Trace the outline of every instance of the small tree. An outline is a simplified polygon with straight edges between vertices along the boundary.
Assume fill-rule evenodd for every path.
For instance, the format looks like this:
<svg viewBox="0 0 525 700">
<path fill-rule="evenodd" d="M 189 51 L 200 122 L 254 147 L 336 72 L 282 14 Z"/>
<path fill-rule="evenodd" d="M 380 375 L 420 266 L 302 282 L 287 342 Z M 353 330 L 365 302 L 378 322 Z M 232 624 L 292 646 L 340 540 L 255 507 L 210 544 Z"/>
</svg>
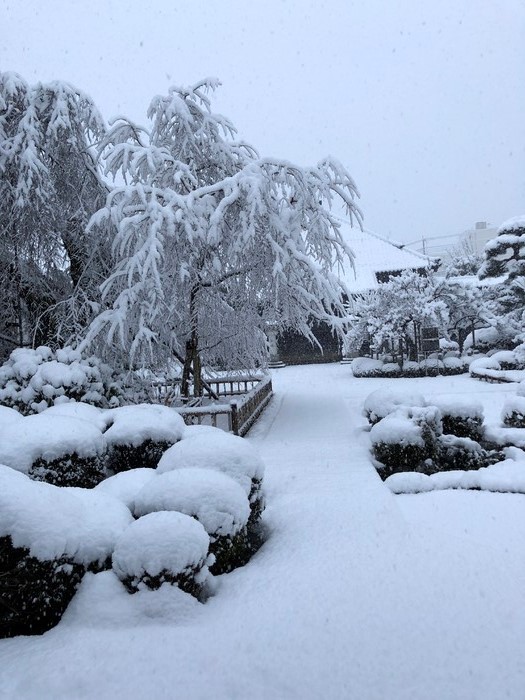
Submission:
<svg viewBox="0 0 525 700">
<path fill-rule="evenodd" d="M 329 158 L 312 168 L 301 168 L 283 160 L 259 158 L 254 149 L 234 140 L 235 130 L 229 121 L 211 111 L 210 95 L 219 83 L 209 78 L 189 88 L 172 88 L 167 96 L 153 99 L 148 114 L 153 124 L 148 131 L 125 119 L 114 123 L 102 145 L 108 173 L 121 175 L 126 184 L 115 188 L 89 226 L 94 234 L 114 225 L 117 232 L 113 242 L 113 271 L 102 287 L 106 309 L 93 321 L 84 343 L 97 339 L 106 350 L 119 345 L 133 364 L 176 356 L 184 363 L 183 386 L 187 391 L 190 370 L 196 377 L 195 391 L 200 393 L 200 360 L 227 364 L 263 362 L 264 355 L 264 332 L 267 322 L 280 329 L 290 327 L 313 339 L 308 318 L 329 321 L 334 327 L 341 328 L 343 287 L 331 270 L 351 253 L 340 236 L 338 220 L 329 211 L 335 199 L 341 200 L 350 219 L 361 216 L 354 202 L 357 192 L 353 179 L 337 161 Z"/>
<path fill-rule="evenodd" d="M 406 270 L 386 282 L 379 284 L 378 288 L 364 293 L 352 298 L 349 309 L 351 320 L 346 340 L 347 347 L 359 347 L 367 337 L 371 337 L 376 346 L 381 347 L 387 345 L 393 348 L 401 339 L 402 347 L 400 354 L 401 364 L 404 355 L 413 360 L 417 360 L 417 332 L 421 326 L 431 324 L 444 328 L 448 320 L 448 310 L 445 302 L 440 296 L 440 289 L 430 271 L 425 275 L 413 270 Z"/>
</svg>

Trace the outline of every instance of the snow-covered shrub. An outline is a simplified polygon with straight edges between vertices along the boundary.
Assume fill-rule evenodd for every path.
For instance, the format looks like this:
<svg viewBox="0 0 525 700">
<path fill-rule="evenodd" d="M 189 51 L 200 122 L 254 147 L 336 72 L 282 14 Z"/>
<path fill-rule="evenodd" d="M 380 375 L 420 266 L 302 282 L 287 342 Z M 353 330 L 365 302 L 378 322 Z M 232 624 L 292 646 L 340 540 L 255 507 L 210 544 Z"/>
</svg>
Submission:
<svg viewBox="0 0 525 700">
<path fill-rule="evenodd" d="M 418 393 L 387 388 L 388 389 L 377 389 L 369 394 L 364 403 L 364 413 L 369 423 L 373 425 L 389 414 L 396 410 L 401 406 L 409 407 L 412 406 L 425 406 L 426 403 L 424 397 Z"/>
<path fill-rule="evenodd" d="M 437 358 L 429 358 L 423 360 L 419 363 L 421 371 L 423 376 L 436 376 L 444 374 L 445 367 L 442 361 Z"/>
<path fill-rule="evenodd" d="M 388 415 L 372 427 L 370 434 L 374 455 L 377 460 L 383 464 L 385 468 L 380 470 L 380 474 L 384 477 L 398 471 L 415 470 L 427 459 L 427 452 L 422 427 L 418 425 L 401 409 Z"/>
<path fill-rule="evenodd" d="M 130 510 L 117 500 L 94 491 L 76 488 L 62 488 L 33 481 L 25 475 L 0 464 L 0 636 L 42 633 L 57 623 L 71 599 L 85 571 L 92 570 L 97 571 L 107 567 L 117 539 L 133 520 Z"/>
<path fill-rule="evenodd" d="M 494 327 L 488 327 L 475 330 L 473 339 L 472 333 L 469 334 L 464 342 L 463 349 L 467 351 L 473 348 L 475 340 L 476 351 L 485 353 L 492 349 L 504 347 L 506 339 L 502 336 L 501 331 Z"/>
<path fill-rule="evenodd" d="M 101 432 L 105 432 L 112 421 L 111 412 L 94 406 L 88 403 L 73 401 L 73 400 L 66 403 L 60 403 L 44 410 L 40 415 L 48 417 L 51 416 L 61 416 L 75 418 L 94 423 Z"/>
<path fill-rule="evenodd" d="M 40 414 L 27 416 L 0 429 L 0 463 L 22 472 L 27 473 L 34 479 L 62 486 L 81 486 L 87 488 L 92 487 L 107 476 L 106 465 L 106 445 L 104 437 L 99 428 L 93 423 L 81 419 L 57 415 Z"/>
<path fill-rule="evenodd" d="M 421 377 L 423 374 L 422 370 L 418 362 L 406 360 L 403 364 L 403 369 L 402 376 L 412 378 L 417 377 Z"/>
<path fill-rule="evenodd" d="M 120 472 L 106 479 L 98 484 L 94 489 L 98 491 L 111 496 L 124 503 L 133 513 L 136 496 L 147 483 L 156 477 L 156 473 L 154 469 L 148 468 L 136 468 L 124 472 Z"/>
<path fill-rule="evenodd" d="M 196 597 L 200 596 L 208 574 L 207 564 L 212 562 L 213 558 L 208 556 L 209 538 L 203 526 L 195 519 L 187 515 L 176 512 L 161 511 L 148 514 L 133 522 L 120 537 L 115 547 L 112 559 L 114 571 L 131 594 L 145 588 L 156 590 L 166 583 L 174 585 Z"/>
<path fill-rule="evenodd" d="M 211 469 L 222 472 L 229 476 L 241 486 L 249 499 L 251 511 L 249 526 L 255 525 L 264 509 L 264 497 L 262 489 L 262 481 L 264 473 L 264 465 L 257 453 L 247 440 L 241 437 L 232 435 L 219 429 L 203 433 L 190 433 L 191 437 L 184 438 L 164 453 L 157 468 L 159 475 L 176 469 L 193 468 Z"/>
<path fill-rule="evenodd" d="M 351 364 L 352 373 L 354 377 L 376 377 L 381 376 L 381 372 L 383 365 L 383 361 L 364 357 L 354 358 Z"/>
<path fill-rule="evenodd" d="M 467 371 L 467 365 L 464 360 L 458 357 L 452 356 L 445 356 L 443 359 L 444 374 L 448 376 L 457 374 L 461 374 Z"/>
<path fill-rule="evenodd" d="M 498 453 L 488 452 L 477 442 L 467 437 L 456 437 L 455 435 L 445 434 L 438 438 L 439 453 L 438 460 L 439 470 L 472 470 L 487 466 L 489 464 L 497 462 L 500 457 Z"/>
<path fill-rule="evenodd" d="M 24 415 L 40 412 L 52 405 L 70 400 L 80 401 L 102 407 L 119 406 L 122 388 L 110 367 L 95 357 L 82 358 L 81 353 L 71 348 L 65 348 L 54 351 L 45 345 L 34 350 L 26 348 L 17 348 L 11 354 L 7 362 L 0 367 L 0 404 L 14 408 Z"/>
<path fill-rule="evenodd" d="M 109 412 L 112 424 L 104 435 L 108 446 L 108 468 L 115 472 L 138 468 L 155 468 L 165 451 L 181 439 L 185 428 L 184 421 L 174 408 L 155 404 L 140 404 L 120 407 Z"/>
<path fill-rule="evenodd" d="M 442 417 L 443 433 L 451 435 L 478 440 L 482 438 L 483 430 L 483 408 L 480 402 L 460 398 L 448 399 L 438 398 L 433 400 L 433 404 L 439 408 Z"/>
<path fill-rule="evenodd" d="M 503 407 L 502 414 L 502 419 L 505 426 L 517 428 L 525 428 L 525 398 L 519 395 L 507 399 Z"/>
<path fill-rule="evenodd" d="M 381 369 L 381 375 L 387 377 L 402 377 L 402 372 L 401 368 L 398 363 L 392 362 L 385 362 Z"/>
<path fill-rule="evenodd" d="M 246 527 L 250 514 L 250 507 L 246 493 L 240 485 L 228 476 L 222 473 L 208 469 L 193 469 L 189 468 L 164 473 L 149 481 L 135 497 L 134 512 L 137 517 L 158 511 L 177 511 L 197 519 L 204 527 L 210 538 L 210 551 L 215 557 L 215 563 L 209 568 L 213 574 L 226 573 L 247 562 L 251 553 Z"/>
</svg>

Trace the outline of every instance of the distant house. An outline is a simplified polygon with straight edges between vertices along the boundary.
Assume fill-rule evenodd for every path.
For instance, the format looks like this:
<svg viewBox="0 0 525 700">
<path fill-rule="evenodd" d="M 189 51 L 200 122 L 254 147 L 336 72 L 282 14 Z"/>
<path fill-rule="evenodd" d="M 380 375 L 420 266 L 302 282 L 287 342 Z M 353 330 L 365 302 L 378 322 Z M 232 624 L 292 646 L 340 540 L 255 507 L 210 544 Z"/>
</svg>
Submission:
<svg viewBox="0 0 525 700">
<path fill-rule="evenodd" d="M 347 225 L 342 225 L 342 233 L 346 242 L 355 253 L 355 270 L 348 261 L 338 274 L 352 296 L 375 288 L 382 283 L 406 270 L 416 270 L 423 274 L 428 267 L 436 264 L 438 260 L 405 248 L 403 244 L 391 242 L 374 233 L 353 228 Z M 275 366 L 282 364 L 300 364 L 338 361 L 342 359 L 341 341 L 332 334 L 330 329 L 326 324 L 312 324 L 312 331 L 322 347 L 322 351 L 298 333 L 289 331 L 274 337 L 270 334 L 269 341 L 270 365 Z"/>
</svg>

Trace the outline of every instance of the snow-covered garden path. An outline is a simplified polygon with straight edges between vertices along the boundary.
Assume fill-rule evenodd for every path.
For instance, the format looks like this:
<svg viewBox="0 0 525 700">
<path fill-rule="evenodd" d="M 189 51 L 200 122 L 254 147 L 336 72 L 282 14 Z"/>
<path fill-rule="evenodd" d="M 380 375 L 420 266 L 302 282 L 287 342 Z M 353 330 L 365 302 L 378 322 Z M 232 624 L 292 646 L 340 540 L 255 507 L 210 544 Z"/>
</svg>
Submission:
<svg viewBox="0 0 525 700">
<path fill-rule="evenodd" d="M 248 438 L 259 448 L 266 463 L 268 542 L 247 566 L 221 578 L 216 596 L 203 606 L 177 591 L 130 596 L 107 574 L 88 577 L 60 625 L 42 637 L 0 641 L 0 698 L 198 698 L 231 699 L 448 698 L 522 698 L 525 681 L 525 567 L 521 545 L 525 536 L 523 496 L 492 494 L 453 494 L 478 500 L 459 502 L 452 527 L 441 527 L 449 510 L 436 511 L 437 522 L 429 524 L 409 503 L 423 503 L 420 496 L 394 497 L 383 485 L 370 462 L 364 420 L 360 415 L 363 398 L 379 385 L 373 380 L 354 380 L 346 366 L 326 365 L 288 368 L 275 372 L 275 399 Z M 476 391 L 494 413 L 511 387 L 490 387 L 464 377 L 434 380 L 412 380 L 423 393 Z M 514 539 L 485 521 L 506 511 L 516 514 Z M 483 527 L 468 527 L 480 497 L 485 497 Z M 461 509 L 466 503 L 465 527 L 461 529 Z M 436 502 L 427 500 L 430 512 Z"/>
</svg>

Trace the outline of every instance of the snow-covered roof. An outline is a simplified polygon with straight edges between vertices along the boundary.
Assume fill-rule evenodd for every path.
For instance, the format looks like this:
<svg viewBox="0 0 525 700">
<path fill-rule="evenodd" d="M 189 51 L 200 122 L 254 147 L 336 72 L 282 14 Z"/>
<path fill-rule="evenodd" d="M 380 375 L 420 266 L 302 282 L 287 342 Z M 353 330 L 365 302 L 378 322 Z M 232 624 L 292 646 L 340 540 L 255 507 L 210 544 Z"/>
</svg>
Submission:
<svg viewBox="0 0 525 700">
<path fill-rule="evenodd" d="M 385 272 L 391 272 L 408 269 L 418 269 L 432 264 L 435 259 L 404 248 L 403 244 L 389 241 L 379 235 L 372 232 L 351 227 L 347 224 L 341 224 L 341 232 L 345 241 L 355 253 L 355 271 L 347 260 L 342 272 L 334 271 L 345 284 L 350 292 L 360 292 L 377 287 L 378 283 L 376 273 Z"/>
</svg>

